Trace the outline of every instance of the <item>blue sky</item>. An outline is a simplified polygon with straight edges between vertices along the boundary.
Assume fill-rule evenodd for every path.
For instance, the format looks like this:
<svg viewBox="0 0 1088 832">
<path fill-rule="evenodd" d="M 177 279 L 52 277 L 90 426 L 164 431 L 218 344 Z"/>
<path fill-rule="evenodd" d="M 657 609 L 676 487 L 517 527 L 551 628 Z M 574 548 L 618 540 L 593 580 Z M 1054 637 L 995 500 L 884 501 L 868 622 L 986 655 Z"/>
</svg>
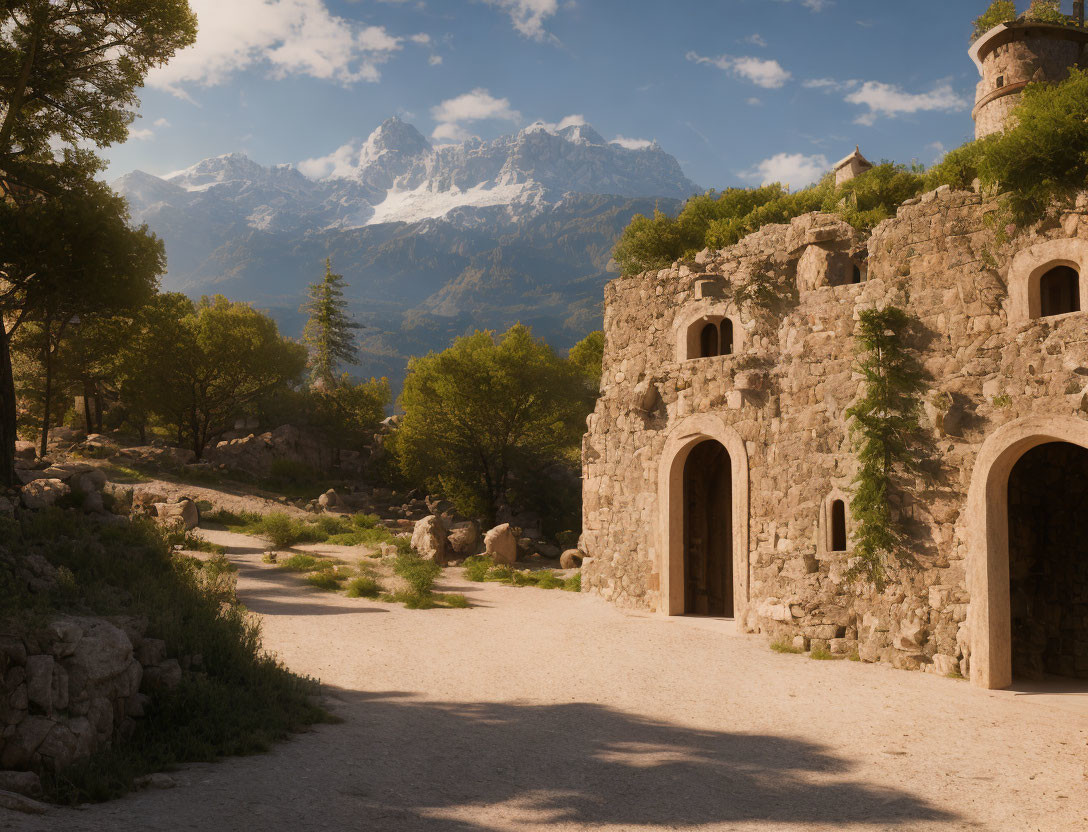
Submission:
<svg viewBox="0 0 1088 832">
<path fill-rule="evenodd" d="M 871 160 L 930 161 L 972 137 L 970 107 L 978 74 L 967 55 L 970 22 L 988 4 L 983 0 L 379 0 L 190 0 L 203 26 L 196 47 L 150 77 L 132 139 L 109 152 L 111 178 L 137 168 L 162 175 L 212 156 L 240 150 L 262 164 L 295 163 L 314 175 L 331 170 L 336 149 L 361 139 L 390 115 L 400 115 L 438 143 L 470 135 L 491 138 L 540 120 L 553 123 L 579 116 L 610 140 L 655 141 L 679 159 L 687 176 L 704 188 L 754 184 L 779 177 L 798 187 L 858 145 Z"/>
</svg>

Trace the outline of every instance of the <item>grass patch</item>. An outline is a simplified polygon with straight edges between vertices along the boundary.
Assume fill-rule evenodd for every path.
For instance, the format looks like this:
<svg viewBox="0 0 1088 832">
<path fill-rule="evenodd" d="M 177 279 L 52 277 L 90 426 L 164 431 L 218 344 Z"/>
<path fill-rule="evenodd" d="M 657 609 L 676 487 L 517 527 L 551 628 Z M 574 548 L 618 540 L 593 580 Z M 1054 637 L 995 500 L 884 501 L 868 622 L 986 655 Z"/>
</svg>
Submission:
<svg viewBox="0 0 1088 832">
<path fill-rule="evenodd" d="M 470 608 L 471 604 L 465 595 L 457 593 L 452 593 L 439 596 L 441 600 L 447 607 L 459 609 Z"/>
<path fill-rule="evenodd" d="M 795 646 L 791 642 L 784 639 L 779 639 L 774 641 L 770 645 L 770 649 L 776 653 L 785 654 L 800 654 L 804 652 L 802 649 Z"/>
<path fill-rule="evenodd" d="M 309 554 L 301 553 L 292 556 L 282 561 L 277 562 L 277 568 L 284 571 L 304 573 L 319 571 L 331 571 L 337 569 L 338 561 L 328 558 L 319 557 Z"/>
<path fill-rule="evenodd" d="M 809 657 L 814 660 L 819 660 L 824 661 L 831 660 L 835 660 L 837 657 L 824 647 L 814 647 L 811 651 Z"/>
<path fill-rule="evenodd" d="M 543 589 L 561 589 L 574 592 L 581 592 L 581 574 L 579 573 L 566 579 L 562 578 L 552 570 L 516 570 L 506 565 L 495 565 L 491 557 L 484 555 L 478 555 L 467 558 L 464 563 L 465 575 L 470 582 L 497 582 L 519 587 L 532 586 Z"/>
<path fill-rule="evenodd" d="M 52 510 L 25 514 L 16 521 L 0 518 L 0 538 L 15 551 L 36 551 L 48 559 L 63 577 L 50 592 L 34 594 L 11 578 L 0 563 L 0 614 L 15 633 L 55 614 L 140 617 L 148 621 L 147 637 L 164 639 L 172 655 L 202 654 L 201 673 L 186 673 L 177 689 L 158 693 L 130 737 L 57 774 L 45 773 L 42 779 L 47 800 L 69 804 L 112 799 L 132 789 L 134 778 L 190 762 L 211 761 L 230 755 L 260 752 L 309 724 L 332 719 L 311 698 L 320 691 L 317 682 L 291 673 L 262 649 L 259 621 L 247 614 L 234 593 L 234 578 L 226 558 L 204 561 L 173 555 L 163 532 L 150 521 L 138 520 L 127 526 L 101 528 L 76 513 Z"/>
<path fill-rule="evenodd" d="M 346 595 L 349 597 L 356 598 L 378 598 L 382 593 L 382 588 L 378 581 L 371 576 L 363 575 L 352 579 L 348 582 Z"/>
<path fill-rule="evenodd" d="M 238 513 L 221 510 L 203 515 L 205 522 L 226 526 L 237 532 L 265 538 L 275 547 L 282 549 L 301 543 L 328 543 L 332 545 L 376 547 L 384 543 L 394 544 L 401 555 L 410 552 L 410 540 L 393 534 L 380 524 L 380 518 L 372 514 L 359 514 L 352 517 L 324 515 L 314 520 L 293 517 L 281 512 L 264 515 L 246 512 Z"/>
<path fill-rule="evenodd" d="M 327 591 L 338 591 L 342 588 L 343 582 L 350 577 L 350 572 L 342 568 L 335 568 L 330 570 L 322 570 L 310 573 L 306 578 L 306 582 L 311 586 Z"/>
<path fill-rule="evenodd" d="M 166 532 L 167 543 L 172 547 L 178 547 L 190 551 L 197 551 L 215 555 L 224 555 L 226 551 L 225 547 L 206 540 L 190 531 L 179 529 L 171 529 Z"/>
<path fill-rule="evenodd" d="M 124 465 L 115 464 L 111 464 L 102 468 L 111 482 L 122 484 L 133 484 L 147 482 L 153 478 L 148 474 L 133 467 Z"/>
</svg>

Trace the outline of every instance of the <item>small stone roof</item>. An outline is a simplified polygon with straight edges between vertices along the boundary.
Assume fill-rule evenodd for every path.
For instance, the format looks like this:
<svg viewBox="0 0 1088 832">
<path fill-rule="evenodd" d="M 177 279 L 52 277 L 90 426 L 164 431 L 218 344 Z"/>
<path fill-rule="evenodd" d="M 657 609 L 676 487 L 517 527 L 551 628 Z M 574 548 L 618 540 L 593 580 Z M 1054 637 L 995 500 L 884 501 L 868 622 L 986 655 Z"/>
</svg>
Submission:
<svg viewBox="0 0 1088 832">
<path fill-rule="evenodd" d="M 855 151 L 844 158 L 834 165 L 833 171 L 837 171 L 845 167 L 854 161 L 859 162 L 862 167 L 871 168 L 874 166 L 860 153 L 860 147 L 856 146 Z"/>
</svg>

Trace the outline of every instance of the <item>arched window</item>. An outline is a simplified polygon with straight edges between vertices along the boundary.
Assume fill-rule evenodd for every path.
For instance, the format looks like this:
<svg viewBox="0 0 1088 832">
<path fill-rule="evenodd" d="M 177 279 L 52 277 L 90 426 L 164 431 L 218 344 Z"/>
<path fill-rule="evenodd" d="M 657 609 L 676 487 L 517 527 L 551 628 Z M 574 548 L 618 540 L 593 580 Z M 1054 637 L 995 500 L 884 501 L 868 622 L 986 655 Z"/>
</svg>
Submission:
<svg viewBox="0 0 1088 832">
<path fill-rule="evenodd" d="M 722 320 L 720 327 L 720 333 L 721 355 L 732 355 L 734 351 L 733 322 L 727 318 Z"/>
<path fill-rule="evenodd" d="M 714 357 L 719 355 L 719 328 L 717 323 L 708 323 L 702 329 L 700 336 L 700 347 L 699 358 Z"/>
<path fill-rule="evenodd" d="M 1040 296 L 1040 313 L 1042 317 L 1055 316 L 1080 311 L 1080 292 L 1078 271 L 1068 266 L 1059 266 L 1042 275 L 1039 286 Z"/>
<path fill-rule="evenodd" d="M 847 537 L 845 504 L 844 500 L 835 500 L 831 503 L 830 512 L 830 550 L 834 552 L 845 552 L 847 548 Z"/>
<path fill-rule="evenodd" d="M 862 281 L 862 272 L 860 267 L 856 262 L 852 266 L 852 271 L 851 284 L 860 284 Z"/>
</svg>

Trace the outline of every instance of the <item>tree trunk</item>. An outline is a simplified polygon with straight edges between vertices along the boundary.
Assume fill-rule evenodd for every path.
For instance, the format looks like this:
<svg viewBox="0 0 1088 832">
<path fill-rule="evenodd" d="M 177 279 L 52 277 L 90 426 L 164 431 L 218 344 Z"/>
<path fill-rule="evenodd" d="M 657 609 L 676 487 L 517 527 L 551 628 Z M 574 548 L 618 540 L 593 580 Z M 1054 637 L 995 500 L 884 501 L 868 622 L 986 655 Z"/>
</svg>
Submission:
<svg viewBox="0 0 1088 832">
<path fill-rule="evenodd" d="M 83 392 L 85 431 L 88 435 L 94 433 L 94 422 L 92 410 L 92 395 L 91 384 L 89 380 L 83 379 Z"/>
<path fill-rule="evenodd" d="M 0 487 L 12 487 L 18 485 L 14 467 L 16 434 L 16 402 L 9 339 L 5 322 L 0 314 Z"/>
<path fill-rule="evenodd" d="M 47 455 L 52 399 L 52 382 L 53 356 L 47 334 L 47 339 L 43 359 L 45 367 L 45 386 L 43 400 L 44 406 L 42 420 L 39 456 Z"/>
<path fill-rule="evenodd" d="M 94 386 L 95 414 L 95 432 L 100 434 L 103 433 L 103 424 L 104 420 L 103 409 L 104 409 L 102 392 L 100 383 L 96 382 Z"/>
</svg>

